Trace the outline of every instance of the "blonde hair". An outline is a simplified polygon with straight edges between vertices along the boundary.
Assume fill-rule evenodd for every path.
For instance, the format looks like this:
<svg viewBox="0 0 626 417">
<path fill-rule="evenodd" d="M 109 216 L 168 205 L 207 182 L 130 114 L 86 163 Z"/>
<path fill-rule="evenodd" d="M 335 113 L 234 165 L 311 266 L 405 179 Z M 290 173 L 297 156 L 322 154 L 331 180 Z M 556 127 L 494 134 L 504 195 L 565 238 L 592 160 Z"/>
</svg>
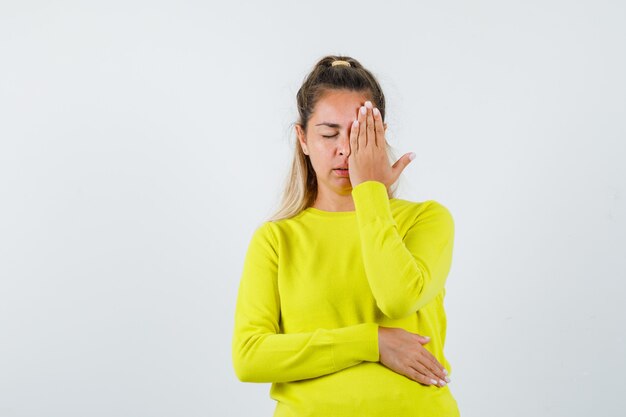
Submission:
<svg viewBox="0 0 626 417">
<path fill-rule="evenodd" d="M 356 60 L 350 57 L 329 55 L 319 60 L 305 79 L 296 96 L 299 115 L 299 120 L 295 124 L 300 125 L 306 134 L 307 125 L 316 104 L 323 95 L 330 90 L 338 90 L 361 91 L 366 92 L 374 105 L 380 110 L 383 121 L 385 116 L 385 98 L 381 88 L 375 77 Z M 295 134 L 293 157 L 290 169 L 284 184 L 284 189 L 279 207 L 269 220 L 274 221 L 293 217 L 314 204 L 317 194 L 317 178 L 309 157 L 305 155 Z M 336 61 L 345 61 L 351 65 L 332 65 Z M 393 156 L 393 149 L 388 145 L 387 149 L 391 160 Z M 389 193 L 391 198 L 396 191 L 393 186 Z"/>
</svg>

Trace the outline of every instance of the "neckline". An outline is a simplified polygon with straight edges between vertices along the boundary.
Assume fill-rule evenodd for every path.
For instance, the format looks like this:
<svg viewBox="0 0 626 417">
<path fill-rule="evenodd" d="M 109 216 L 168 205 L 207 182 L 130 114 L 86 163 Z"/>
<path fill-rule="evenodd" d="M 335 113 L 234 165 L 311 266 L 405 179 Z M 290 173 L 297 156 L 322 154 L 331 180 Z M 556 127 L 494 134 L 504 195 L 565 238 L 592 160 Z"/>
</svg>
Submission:
<svg viewBox="0 0 626 417">
<path fill-rule="evenodd" d="M 311 214 L 322 217 L 333 218 L 337 218 L 350 217 L 355 216 L 356 212 L 355 210 L 349 211 L 329 211 L 318 209 L 314 207 L 308 207 L 303 211 Z"/>
<path fill-rule="evenodd" d="M 303 212 L 312 214 L 320 217 L 333 218 L 339 218 L 352 217 L 356 215 L 356 210 L 348 211 L 328 211 L 319 209 L 311 206 L 303 210 Z M 391 198 L 390 201 L 394 200 L 397 198 Z"/>
</svg>

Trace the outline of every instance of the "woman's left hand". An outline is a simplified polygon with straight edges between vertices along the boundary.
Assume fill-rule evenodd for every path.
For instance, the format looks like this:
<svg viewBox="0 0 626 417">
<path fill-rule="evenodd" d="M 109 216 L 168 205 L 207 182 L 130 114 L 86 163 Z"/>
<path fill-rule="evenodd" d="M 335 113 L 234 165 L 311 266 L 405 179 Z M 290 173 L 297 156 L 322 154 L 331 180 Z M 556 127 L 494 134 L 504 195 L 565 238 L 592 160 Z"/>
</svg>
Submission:
<svg viewBox="0 0 626 417">
<path fill-rule="evenodd" d="M 402 172 L 415 156 L 412 152 L 404 155 L 390 167 L 388 159 L 383 121 L 379 110 L 373 107 L 371 101 L 366 101 L 364 106 L 359 109 L 358 118 L 352 125 L 350 136 L 350 155 L 348 159 L 350 181 L 353 188 L 363 182 L 371 180 L 381 182 L 389 189 L 397 180 Z"/>
</svg>

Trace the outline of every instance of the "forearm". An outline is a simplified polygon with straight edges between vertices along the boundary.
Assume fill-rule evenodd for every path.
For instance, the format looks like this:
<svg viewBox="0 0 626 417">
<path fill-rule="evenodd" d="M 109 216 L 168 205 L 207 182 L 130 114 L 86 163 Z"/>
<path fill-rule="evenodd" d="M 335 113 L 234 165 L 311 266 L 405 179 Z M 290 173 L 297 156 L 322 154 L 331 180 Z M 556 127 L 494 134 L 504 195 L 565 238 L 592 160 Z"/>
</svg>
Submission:
<svg viewBox="0 0 626 417">
<path fill-rule="evenodd" d="M 377 182 L 369 182 L 358 186 L 353 191 L 359 229 L 364 266 L 369 284 L 378 306 L 385 315 L 391 318 L 400 318 L 413 313 L 433 299 L 444 287 L 446 277 L 450 267 L 452 250 L 453 226 L 451 217 L 443 206 L 438 205 L 408 232 L 406 236 L 401 236 L 391 212 L 385 186 Z"/>
<path fill-rule="evenodd" d="M 241 323 L 236 328 L 233 343 L 233 361 L 236 373 L 240 380 L 248 382 L 287 382 L 317 377 L 333 373 L 365 361 L 378 361 L 378 324 L 368 323 L 330 330 L 321 329 L 308 333 L 282 334 L 245 331 L 246 325 Z"/>
<path fill-rule="evenodd" d="M 385 315 L 391 318 L 400 318 L 417 311 L 424 287 L 424 265 L 420 265 L 404 245 L 394 226 L 387 224 L 380 218 L 361 228 L 363 234 L 362 251 L 366 273 L 373 294 L 378 306 Z"/>
<path fill-rule="evenodd" d="M 232 357 L 235 371 L 240 380 L 252 382 L 286 382 L 316 377 L 338 371 L 365 361 L 377 361 L 379 357 L 378 350 L 378 325 L 374 323 L 367 323 L 332 329 L 325 329 L 312 326 L 313 332 L 284 333 L 280 325 L 281 311 L 280 295 L 277 282 L 278 262 L 275 237 L 268 223 L 256 231 L 249 246 L 241 279 L 235 313 L 235 324 L 232 345 Z"/>
</svg>

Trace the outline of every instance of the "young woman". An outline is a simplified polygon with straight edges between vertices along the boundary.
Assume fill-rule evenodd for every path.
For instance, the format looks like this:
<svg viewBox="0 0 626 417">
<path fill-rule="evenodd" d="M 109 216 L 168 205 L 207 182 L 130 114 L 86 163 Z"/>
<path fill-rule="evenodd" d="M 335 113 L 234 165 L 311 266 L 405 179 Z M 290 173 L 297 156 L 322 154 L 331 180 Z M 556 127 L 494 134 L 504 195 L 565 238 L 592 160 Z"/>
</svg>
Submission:
<svg viewBox="0 0 626 417">
<path fill-rule="evenodd" d="M 297 93 L 299 120 L 296 124 L 295 154 L 282 205 L 273 219 L 262 224 L 253 235 L 245 259 L 236 308 L 233 344 L 233 365 L 240 381 L 272 383 L 271 397 L 278 402 L 274 416 L 459 416 L 457 404 L 449 389 L 450 366 L 443 353 L 446 328 L 444 307 L 445 283 L 451 264 L 455 223 L 447 209 L 436 201 L 414 202 L 394 198 L 392 187 L 414 156 L 410 152 L 391 165 L 384 133 L 385 99 L 378 82 L 356 59 L 343 56 L 327 56 L 317 63 Z"/>
</svg>

